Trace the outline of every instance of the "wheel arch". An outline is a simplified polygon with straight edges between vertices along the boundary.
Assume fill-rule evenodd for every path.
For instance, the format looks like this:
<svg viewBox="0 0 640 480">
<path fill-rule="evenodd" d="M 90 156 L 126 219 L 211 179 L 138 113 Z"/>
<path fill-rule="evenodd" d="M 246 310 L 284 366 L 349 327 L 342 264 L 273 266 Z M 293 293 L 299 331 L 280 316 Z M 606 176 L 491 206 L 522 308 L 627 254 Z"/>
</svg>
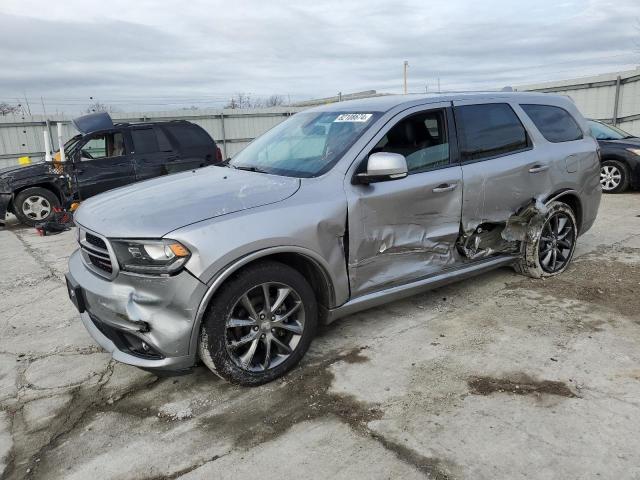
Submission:
<svg viewBox="0 0 640 480">
<path fill-rule="evenodd" d="M 329 309 L 335 306 L 335 288 L 326 263 L 318 254 L 305 248 L 292 246 L 282 246 L 280 247 L 273 247 L 254 252 L 239 259 L 224 268 L 213 280 L 210 284 L 198 307 L 191 336 L 190 347 L 190 353 L 197 353 L 199 334 L 205 312 L 215 297 L 215 294 L 233 274 L 237 273 L 248 267 L 257 263 L 272 260 L 288 265 L 302 274 L 311 286 L 316 296 L 319 307 L 319 322 L 324 323 Z"/>
<path fill-rule="evenodd" d="M 561 201 L 567 204 L 572 210 L 576 218 L 578 234 L 580 234 L 582 230 L 583 220 L 583 206 L 578 194 L 575 190 L 570 189 L 566 189 L 554 193 L 547 198 L 544 203 L 547 205 L 554 201 Z"/>
<path fill-rule="evenodd" d="M 41 183 L 29 184 L 21 186 L 14 189 L 12 193 L 12 197 L 11 201 L 9 205 L 9 209 L 15 214 L 15 207 L 14 202 L 17 195 L 23 191 L 32 188 L 42 188 L 51 191 L 59 200 L 61 205 L 65 202 L 61 191 L 55 184 L 47 182 L 39 182 Z"/>
</svg>

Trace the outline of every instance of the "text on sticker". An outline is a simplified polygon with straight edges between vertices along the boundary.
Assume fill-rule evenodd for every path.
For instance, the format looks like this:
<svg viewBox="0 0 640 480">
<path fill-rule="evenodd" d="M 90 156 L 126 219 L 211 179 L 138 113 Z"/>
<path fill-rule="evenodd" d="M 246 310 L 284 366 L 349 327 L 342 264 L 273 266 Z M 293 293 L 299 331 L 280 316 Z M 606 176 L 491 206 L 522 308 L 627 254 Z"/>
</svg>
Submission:
<svg viewBox="0 0 640 480">
<path fill-rule="evenodd" d="M 342 114 L 337 117 L 333 122 L 366 122 L 372 117 L 372 113 L 351 113 L 349 114 Z"/>
</svg>

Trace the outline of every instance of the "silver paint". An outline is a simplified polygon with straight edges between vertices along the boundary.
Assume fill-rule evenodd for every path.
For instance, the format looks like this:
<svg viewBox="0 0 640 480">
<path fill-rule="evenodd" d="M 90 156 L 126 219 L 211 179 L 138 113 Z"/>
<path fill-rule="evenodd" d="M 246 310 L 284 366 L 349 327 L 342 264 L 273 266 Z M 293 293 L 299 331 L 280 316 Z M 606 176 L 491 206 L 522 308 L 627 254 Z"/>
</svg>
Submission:
<svg viewBox="0 0 640 480">
<path fill-rule="evenodd" d="M 323 280 L 316 288 L 328 289 L 322 309 L 329 320 L 514 262 L 511 247 L 522 239 L 523 213 L 533 201 L 532 218 L 540 216 L 544 206 L 557 197 L 570 196 L 581 203 L 580 234 L 588 230 L 595 220 L 601 193 L 596 143 L 570 99 L 558 95 L 523 93 L 488 93 L 429 96 L 388 96 L 321 106 L 316 111 L 383 112 L 330 171 L 316 178 L 293 178 L 215 167 L 156 179 L 105 193 L 83 203 L 76 215 L 77 223 L 108 238 L 169 238 L 183 243 L 192 253 L 184 271 L 172 277 L 133 276 L 120 271 L 113 280 L 104 278 L 86 268 L 77 252 L 70 258 L 70 274 L 88 293 L 89 310 L 103 320 L 128 327 L 147 321 L 151 331 L 139 334 L 168 356 L 162 361 L 138 359 L 119 351 L 82 315 L 91 335 L 117 359 L 138 366 L 181 369 L 195 362 L 201 323 L 207 307 L 228 277 L 252 261 L 288 253 L 308 262 Z M 368 153 L 388 129 L 407 116 L 427 109 L 490 102 L 509 102 L 529 133 L 533 149 L 475 163 L 457 164 L 395 180 L 364 185 L 352 181 Z M 522 102 L 562 106 L 575 116 L 586 136 L 581 140 L 559 144 L 547 142 L 517 104 Z M 484 235 L 477 228 L 485 224 L 495 225 L 501 235 Z"/>
</svg>

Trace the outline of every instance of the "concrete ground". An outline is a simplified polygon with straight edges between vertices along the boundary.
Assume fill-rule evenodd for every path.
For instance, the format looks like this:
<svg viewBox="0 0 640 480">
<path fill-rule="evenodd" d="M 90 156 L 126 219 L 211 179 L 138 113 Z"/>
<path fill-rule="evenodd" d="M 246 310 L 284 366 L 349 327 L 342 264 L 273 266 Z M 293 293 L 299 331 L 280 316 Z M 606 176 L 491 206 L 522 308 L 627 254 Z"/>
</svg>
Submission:
<svg viewBox="0 0 640 480">
<path fill-rule="evenodd" d="M 596 226 L 581 239 L 574 263 L 564 275 L 550 280 L 531 280 L 506 269 L 346 318 L 322 330 L 302 365 L 283 379 L 255 389 L 230 386 L 200 367 L 190 376 L 163 379 L 111 360 L 89 337 L 67 297 L 63 280 L 67 257 L 75 247 L 73 231 L 42 239 L 31 230 L 10 226 L 0 233 L 0 470 L 4 479 L 71 479 L 340 478 L 531 479 L 640 479 L 640 193 L 605 196 Z"/>
</svg>

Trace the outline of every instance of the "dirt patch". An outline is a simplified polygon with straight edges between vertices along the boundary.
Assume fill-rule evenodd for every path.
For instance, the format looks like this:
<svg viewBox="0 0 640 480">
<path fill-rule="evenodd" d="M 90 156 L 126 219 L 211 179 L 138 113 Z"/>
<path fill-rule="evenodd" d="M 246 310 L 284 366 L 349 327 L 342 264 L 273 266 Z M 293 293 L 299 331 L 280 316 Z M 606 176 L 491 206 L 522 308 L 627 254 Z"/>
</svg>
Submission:
<svg viewBox="0 0 640 480">
<path fill-rule="evenodd" d="M 596 304 L 624 315 L 640 325 L 638 314 L 640 310 L 640 296 L 636 295 L 640 287 L 640 263 L 625 263 L 610 259 L 614 254 L 632 250 L 637 254 L 638 249 L 623 249 L 612 247 L 601 247 L 595 252 L 585 256 L 570 265 L 564 273 L 558 276 L 539 280 L 527 279 L 508 285 L 506 289 L 515 289 L 524 288 L 560 299 L 572 298 L 582 302 Z"/>
<path fill-rule="evenodd" d="M 547 380 L 537 381 L 525 374 L 520 374 L 511 378 L 473 377 L 468 380 L 468 384 L 472 394 L 487 396 L 496 393 L 510 393 L 520 395 L 540 395 L 544 394 L 561 396 L 571 398 L 577 397 L 565 383 L 557 381 L 553 381 Z"/>
<path fill-rule="evenodd" d="M 347 354 L 344 355 L 341 359 L 343 362 L 351 364 L 358 364 L 368 362 L 369 358 L 362 354 L 362 351 L 368 349 L 368 346 L 364 346 L 353 350 Z"/>
</svg>

